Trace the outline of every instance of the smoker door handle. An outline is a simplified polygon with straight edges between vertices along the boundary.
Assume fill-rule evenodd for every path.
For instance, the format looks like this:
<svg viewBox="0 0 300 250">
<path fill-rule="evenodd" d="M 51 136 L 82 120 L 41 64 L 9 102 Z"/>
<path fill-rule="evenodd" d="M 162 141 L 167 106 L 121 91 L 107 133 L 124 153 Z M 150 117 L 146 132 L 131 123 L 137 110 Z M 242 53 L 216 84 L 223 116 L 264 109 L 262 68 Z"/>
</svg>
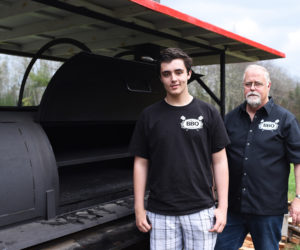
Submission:
<svg viewBox="0 0 300 250">
<path fill-rule="evenodd" d="M 145 93 L 152 93 L 152 89 L 150 84 L 148 83 L 147 85 L 148 89 L 144 90 L 138 89 L 134 89 L 129 86 L 128 82 L 126 82 L 127 91 L 128 89 L 130 92 Z"/>
</svg>

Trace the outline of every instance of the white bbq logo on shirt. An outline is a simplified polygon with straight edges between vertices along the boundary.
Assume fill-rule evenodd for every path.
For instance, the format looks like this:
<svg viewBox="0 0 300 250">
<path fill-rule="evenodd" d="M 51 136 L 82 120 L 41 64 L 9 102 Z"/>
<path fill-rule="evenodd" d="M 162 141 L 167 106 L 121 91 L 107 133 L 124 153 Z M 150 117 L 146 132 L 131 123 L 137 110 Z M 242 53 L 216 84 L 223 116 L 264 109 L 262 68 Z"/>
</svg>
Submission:
<svg viewBox="0 0 300 250">
<path fill-rule="evenodd" d="M 267 130 L 268 130 L 272 131 L 278 129 L 278 126 L 279 120 L 277 120 L 279 119 L 275 120 L 275 122 L 261 120 L 259 126 L 258 124 L 259 129 L 264 130 L 262 131 Z"/>
<path fill-rule="evenodd" d="M 198 130 L 203 128 L 203 124 L 202 119 L 203 121 L 203 116 L 199 116 L 198 119 L 190 118 L 192 119 L 186 119 L 186 117 L 185 116 L 181 116 L 180 119 L 182 120 L 181 124 L 181 128 L 187 130 L 187 131 L 190 130 Z"/>
</svg>

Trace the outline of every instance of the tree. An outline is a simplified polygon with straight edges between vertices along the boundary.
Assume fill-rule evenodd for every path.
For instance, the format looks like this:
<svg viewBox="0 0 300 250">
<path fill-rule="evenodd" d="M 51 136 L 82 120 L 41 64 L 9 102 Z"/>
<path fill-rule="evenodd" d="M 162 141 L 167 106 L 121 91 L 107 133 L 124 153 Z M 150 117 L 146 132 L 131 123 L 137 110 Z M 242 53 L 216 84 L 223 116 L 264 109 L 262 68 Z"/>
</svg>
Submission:
<svg viewBox="0 0 300 250">
<path fill-rule="evenodd" d="M 22 102 L 24 107 L 25 106 L 32 106 L 39 105 L 40 101 L 45 90 L 53 74 L 61 63 L 52 62 L 41 60 L 39 60 L 36 67 L 30 72 L 29 77 L 26 83 L 26 87 L 24 91 L 24 96 Z"/>
<path fill-rule="evenodd" d="M 281 68 L 272 62 L 265 61 L 256 63 L 267 68 L 270 74 L 271 82 L 272 82 L 270 94 L 274 99 L 276 103 L 286 108 L 295 114 L 300 119 L 300 84 L 298 83 Z M 245 69 L 249 64 L 253 64 L 252 62 L 242 63 L 226 64 L 226 112 L 228 112 L 240 104 L 244 101 L 243 88 L 242 81 L 243 83 L 243 74 Z M 197 66 L 192 69 L 197 73 L 205 75 L 201 78 L 205 83 L 215 94 L 218 98 L 220 95 L 220 69 L 219 65 L 212 65 L 208 66 Z M 189 85 L 190 94 L 202 100 L 212 104 L 218 107 L 214 101 L 199 84 L 194 82 Z"/>
<path fill-rule="evenodd" d="M 289 102 L 291 107 L 290 111 L 295 114 L 296 118 L 297 116 L 298 121 L 300 121 L 300 83 L 297 83 L 295 89 L 291 90 L 289 93 Z"/>
<path fill-rule="evenodd" d="M 15 86 L 13 85 L 9 85 L 9 72 L 8 65 L 7 61 L 8 61 L 6 56 L 4 56 L 0 57 L 4 60 L 2 62 L 0 65 L 0 106 L 11 106 L 15 105 L 17 96 Z"/>
</svg>

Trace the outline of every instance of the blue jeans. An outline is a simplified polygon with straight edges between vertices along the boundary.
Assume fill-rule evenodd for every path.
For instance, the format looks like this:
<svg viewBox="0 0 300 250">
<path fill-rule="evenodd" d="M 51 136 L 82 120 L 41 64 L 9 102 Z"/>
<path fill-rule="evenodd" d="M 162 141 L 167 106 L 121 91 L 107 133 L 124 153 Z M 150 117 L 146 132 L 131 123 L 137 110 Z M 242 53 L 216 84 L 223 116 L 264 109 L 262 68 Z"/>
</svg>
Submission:
<svg viewBox="0 0 300 250">
<path fill-rule="evenodd" d="M 215 250 L 235 250 L 239 249 L 242 245 L 247 234 L 250 233 L 256 250 L 279 250 L 279 242 L 281 239 L 281 231 L 283 220 L 283 215 L 275 216 L 254 215 L 248 214 L 233 213 L 229 212 L 227 216 L 227 224 L 222 233 L 218 235 Z"/>
</svg>

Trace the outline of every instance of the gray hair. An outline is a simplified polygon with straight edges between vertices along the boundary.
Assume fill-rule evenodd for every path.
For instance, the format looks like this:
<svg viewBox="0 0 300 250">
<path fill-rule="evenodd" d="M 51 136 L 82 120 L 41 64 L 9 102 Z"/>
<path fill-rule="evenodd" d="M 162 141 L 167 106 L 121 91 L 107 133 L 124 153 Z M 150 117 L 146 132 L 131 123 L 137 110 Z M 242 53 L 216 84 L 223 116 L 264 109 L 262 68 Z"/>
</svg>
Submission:
<svg viewBox="0 0 300 250">
<path fill-rule="evenodd" d="M 264 72 L 265 80 L 266 80 L 268 85 L 271 83 L 270 76 L 268 70 L 264 67 L 260 65 L 254 64 L 250 64 L 252 65 L 248 65 L 245 70 L 244 72 L 243 79 L 243 83 L 244 81 L 246 72 L 250 69 L 259 69 L 263 71 Z"/>
</svg>

